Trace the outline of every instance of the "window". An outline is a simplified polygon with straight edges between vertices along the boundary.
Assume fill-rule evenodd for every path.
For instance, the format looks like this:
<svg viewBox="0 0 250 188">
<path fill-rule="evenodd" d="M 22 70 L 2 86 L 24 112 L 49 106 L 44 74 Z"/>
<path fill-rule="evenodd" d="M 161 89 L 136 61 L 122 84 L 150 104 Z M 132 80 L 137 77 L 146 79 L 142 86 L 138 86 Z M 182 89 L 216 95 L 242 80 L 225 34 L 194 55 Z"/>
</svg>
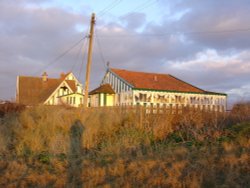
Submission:
<svg viewBox="0 0 250 188">
<path fill-rule="evenodd" d="M 125 85 L 122 81 L 122 91 L 126 90 L 125 89 Z"/>
<path fill-rule="evenodd" d="M 117 78 L 115 76 L 115 92 L 118 93 L 117 84 Z"/>
<path fill-rule="evenodd" d="M 144 94 L 140 93 L 139 96 L 140 101 L 145 102 L 146 102 L 146 100 L 147 94 Z"/>
</svg>

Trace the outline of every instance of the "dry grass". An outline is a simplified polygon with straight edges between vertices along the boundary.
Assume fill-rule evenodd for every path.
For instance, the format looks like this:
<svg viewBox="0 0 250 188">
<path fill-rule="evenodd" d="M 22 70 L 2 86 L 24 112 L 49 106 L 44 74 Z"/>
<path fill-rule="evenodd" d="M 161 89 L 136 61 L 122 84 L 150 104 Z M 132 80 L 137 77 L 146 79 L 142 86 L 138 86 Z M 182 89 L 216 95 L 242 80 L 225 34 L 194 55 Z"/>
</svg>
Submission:
<svg viewBox="0 0 250 188">
<path fill-rule="evenodd" d="M 219 114 L 195 111 L 187 111 L 182 114 L 154 115 L 142 114 L 131 111 L 124 112 L 117 108 L 90 109 L 84 110 L 62 107 L 47 107 L 43 106 L 28 108 L 18 113 L 6 113 L 0 120 L 0 187 L 58 187 L 73 186 L 75 181 L 86 187 L 249 187 L 250 173 L 250 135 L 249 104 L 242 104 L 235 107 L 230 114 Z M 84 126 L 83 135 L 78 138 L 72 136 L 72 127 L 78 119 Z M 82 151 L 76 148 L 81 147 Z M 80 171 L 76 172 L 79 166 Z M 78 134 L 76 131 L 73 135 Z"/>
</svg>

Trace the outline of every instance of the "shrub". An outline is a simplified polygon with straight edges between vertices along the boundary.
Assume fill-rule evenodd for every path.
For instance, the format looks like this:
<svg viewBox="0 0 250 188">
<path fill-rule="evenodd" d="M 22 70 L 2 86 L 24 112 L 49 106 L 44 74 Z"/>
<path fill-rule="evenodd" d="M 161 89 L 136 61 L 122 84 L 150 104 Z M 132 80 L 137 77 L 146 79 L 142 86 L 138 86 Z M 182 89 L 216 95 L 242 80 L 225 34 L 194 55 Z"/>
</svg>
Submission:
<svg viewBox="0 0 250 188">
<path fill-rule="evenodd" d="M 249 187 L 249 166 L 250 124 L 244 116 L 241 121 L 238 117 L 234 119 L 237 123 L 228 123 L 238 111 L 233 112 L 229 115 L 217 113 L 194 111 L 186 111 L 182 114 L 139 114 L 134 111 L 123 111 L 118 108 L 81 109 L 47 106 L 30 107 L 18 113 L 11 113 L 1 118 L 0 125 L 0 150 L 1 154 L 0 163 L 0 187 L 65 187 L 69 180 L 69 176 L 74 174 L 74 170 L 70 175 L 69 170 L 74 163 L 74 169 L 82 166 L 82 172 L 77 173 L 76 179 L 82 181 L 86 187 L 141 187 L 145 186 L 154 187 L 204 187 L 208 186 L 221 187 Z M 76 120 L 84 126 L 83 136 L 77 145 L 80 149 L 72 153 L 76 148 L 70 146 L 74 144 L 71 133 L 72 126 Z"/>
<path fill-rule="evenodd" d="M 24 110 L 25 108 L 25 106 L 21 104 L 14 103 L 8 102 L 7 102 L 3 104 L 0 104 L 0 118 L 4 116 L 5 115 L 12 113 L 18 113 Z"/>
</svg>

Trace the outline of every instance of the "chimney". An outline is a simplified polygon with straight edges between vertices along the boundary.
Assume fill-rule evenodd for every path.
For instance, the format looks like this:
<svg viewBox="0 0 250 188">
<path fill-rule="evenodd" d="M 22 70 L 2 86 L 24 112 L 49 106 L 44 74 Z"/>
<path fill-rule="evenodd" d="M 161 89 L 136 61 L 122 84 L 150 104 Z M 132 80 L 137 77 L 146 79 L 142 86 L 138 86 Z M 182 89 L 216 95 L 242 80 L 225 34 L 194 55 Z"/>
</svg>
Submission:
<svg viewBox="0 0 250 188">
<path fill-rule="evenodd" d="M 65 78 L 65 73 L 62 72 L 60 75 L 60 78 L 63 79 Z"/>
<path fill-rule="evenodd" d="M 48 76 L 46 72 L 45 71 L 42 75 L 42 81 L 45 82 L 48 80 Z"/>
<path fill-rule="evenodd" d="M 154 81 L 157 82 L 158 80 L 156 75 L 154 75 Z"/>
</svg>

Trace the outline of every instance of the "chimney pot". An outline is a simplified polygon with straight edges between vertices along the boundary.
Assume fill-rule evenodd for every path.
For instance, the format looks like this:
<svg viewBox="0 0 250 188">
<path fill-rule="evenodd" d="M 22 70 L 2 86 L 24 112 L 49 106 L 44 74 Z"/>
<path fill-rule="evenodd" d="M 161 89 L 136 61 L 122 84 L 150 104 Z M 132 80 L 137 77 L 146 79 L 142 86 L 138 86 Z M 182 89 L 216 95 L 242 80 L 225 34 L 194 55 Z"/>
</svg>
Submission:
<svg viewBox="0 0 250 188">
<path fill-rule="evenodd" d="M 42 75 L 42 79 L 45 83 L 48 79 L 48 75 L 45 71 Z"/>
<path fill-rule="evenodd" d="M 66 74 L 62 72 L 60 75 L 60 78 L 63 79 L 64 79 L 65 75 Z"/>
<path fill-rule="evenodd" d="M 156 74 L 154 77 L 154 81 L 158 81 L 157 78 Z"/>
</svg>

